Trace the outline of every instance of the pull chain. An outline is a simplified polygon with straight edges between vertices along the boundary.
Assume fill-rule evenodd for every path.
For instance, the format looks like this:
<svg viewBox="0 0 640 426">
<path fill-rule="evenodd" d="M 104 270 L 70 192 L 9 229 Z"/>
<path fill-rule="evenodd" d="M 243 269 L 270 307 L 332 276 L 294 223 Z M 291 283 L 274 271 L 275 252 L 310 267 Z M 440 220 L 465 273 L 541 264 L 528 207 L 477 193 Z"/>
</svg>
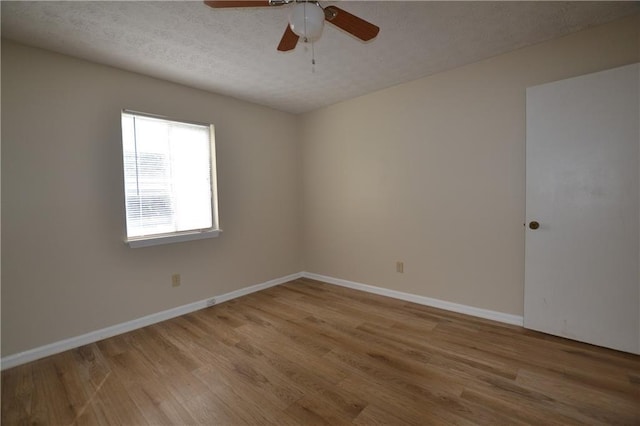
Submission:
<svg viewBox="0 0 640 426">
<path fill-rule="evenodd" d="M 306 37 L 307 33 L 307 21 L 306 16 L 307 18 L 306 9 L 307 3 L 305 2 L 303 8 L 304 6 L 304 12 L 303 10 L 304 16 L 304 32 L 305 36 L 303 40 L 305 44 L 305 51 L 308 51 L 307 48 L 306 44 L 309 43 L 309 39 Z M 315 73 L 315 66 L 316 62 L 315 61 L 314 42 L 312 39 L 310 42 L 311 46 L 312 56 L 311 62 L 312 68 L 312 73 Z"/>
</svg>

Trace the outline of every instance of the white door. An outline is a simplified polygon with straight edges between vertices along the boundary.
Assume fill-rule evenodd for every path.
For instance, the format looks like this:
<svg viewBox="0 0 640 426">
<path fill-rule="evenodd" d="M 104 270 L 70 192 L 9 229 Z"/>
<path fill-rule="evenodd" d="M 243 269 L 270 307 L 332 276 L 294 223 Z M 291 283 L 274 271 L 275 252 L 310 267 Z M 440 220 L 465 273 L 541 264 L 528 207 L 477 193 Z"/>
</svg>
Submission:
<svg viewBox="0 0 640 426">
<path fill-rule="evenodd" d="M 639 150 L 640 140 L 640 66 L 636 64 L 610 70 L 533 87 L 527 89 L 526 209 L 525 303 L 524 318 L 525 327 L 581 341 L 634 353 L 640 353 L 640 216 L 639 212 L 640 184 Z"/>
</svg>

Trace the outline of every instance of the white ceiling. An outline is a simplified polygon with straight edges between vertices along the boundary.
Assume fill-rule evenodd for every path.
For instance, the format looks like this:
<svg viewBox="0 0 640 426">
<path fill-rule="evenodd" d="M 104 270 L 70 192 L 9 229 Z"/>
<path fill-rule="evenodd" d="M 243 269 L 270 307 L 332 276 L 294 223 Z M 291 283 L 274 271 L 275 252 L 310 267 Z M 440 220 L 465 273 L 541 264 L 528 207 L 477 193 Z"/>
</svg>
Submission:
<svg viewBox="0 0 640 426">
<path fill-rule="evenodd" d="M 145 2 L 54 2 L 2 1 L 2 36 L 27 44 L 257 103 L 293 113 L 305 112 L 394 85 L 470 63 L 638 12 L 640 8 L 637 2 L 521 2 L 321 1 L 322 6 L 334 4 L 379 26 L 381 30 L 377 38 L 365 44 L 331 25 L 326 26 L 322 36 L 314 45 L 316 64 L 314 73 L 311 64 L 311 46 L 300 43 L 293 52 L 279 53 L 276 48 L 287 23 L 289 7 L 213 9 L 200 2 L 185 1 Z"/>
</svg>

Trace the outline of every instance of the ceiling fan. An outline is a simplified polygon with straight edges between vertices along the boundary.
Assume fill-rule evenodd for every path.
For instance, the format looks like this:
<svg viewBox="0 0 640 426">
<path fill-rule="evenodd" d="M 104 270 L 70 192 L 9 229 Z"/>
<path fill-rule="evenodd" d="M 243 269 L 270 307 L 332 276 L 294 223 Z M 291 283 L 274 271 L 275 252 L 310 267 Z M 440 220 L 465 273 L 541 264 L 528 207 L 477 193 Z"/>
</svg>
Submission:
<svg viewBox="0 0 640 426">
<path fill-rule="evenodd" d="M 289 23 L 277 48 L 280 51 L 289 51 L 295 48 L 300 37 L 305 42 L 311 42 L 317 40 L 321 34 L 325 20 L 361 40 L 368 41 L 376 37 L 380 28 L 368 22 L 335 6 L 328 6 L 324 8 L 317 1 L 305 0 L 254 0 L 246 1 L 238 0 L 224 1 L 210 0 L 203 3 L 213 8 L 258 7 L 281 6 L 294 3 L 289 19 Z"/>
</svg>

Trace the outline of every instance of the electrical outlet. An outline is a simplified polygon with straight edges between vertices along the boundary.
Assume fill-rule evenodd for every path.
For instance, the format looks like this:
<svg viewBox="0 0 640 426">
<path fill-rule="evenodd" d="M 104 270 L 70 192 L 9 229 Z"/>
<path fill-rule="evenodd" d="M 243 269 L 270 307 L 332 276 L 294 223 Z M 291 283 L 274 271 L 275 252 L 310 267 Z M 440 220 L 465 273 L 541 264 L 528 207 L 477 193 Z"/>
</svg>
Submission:
<svg viewBox="0 0 640 426">
<path fill-rule="evenodd" d="M 401 261 L 397 261 L 396 264 L 396 271 L 399 273 L 403 273 L 404 271 L 404 263 Z"/>
<path fill-rule="evenodd" d="M 180 274 L 173 274 L 172 277 L 172 287 L 177 287 L 181 285 L 181 278 Z"/>
</svg>

